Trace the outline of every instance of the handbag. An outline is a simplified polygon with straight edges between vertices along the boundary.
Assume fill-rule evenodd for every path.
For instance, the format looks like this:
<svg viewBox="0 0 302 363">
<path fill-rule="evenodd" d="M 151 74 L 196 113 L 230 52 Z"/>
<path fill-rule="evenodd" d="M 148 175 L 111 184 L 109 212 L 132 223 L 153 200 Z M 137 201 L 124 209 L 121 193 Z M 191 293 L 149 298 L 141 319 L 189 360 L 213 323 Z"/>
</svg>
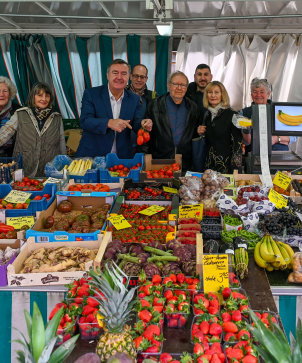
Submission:
<svg viewBox="0 0 302 363">
<path fill-rule="evenodd" d="M 199 137 L 192 139 L 192 153 L 193 171 L 202 172 L 204 169 L 204 167 L 208 150 L 206 140 L 204 136 L 199 136 Z"/>
</svg>

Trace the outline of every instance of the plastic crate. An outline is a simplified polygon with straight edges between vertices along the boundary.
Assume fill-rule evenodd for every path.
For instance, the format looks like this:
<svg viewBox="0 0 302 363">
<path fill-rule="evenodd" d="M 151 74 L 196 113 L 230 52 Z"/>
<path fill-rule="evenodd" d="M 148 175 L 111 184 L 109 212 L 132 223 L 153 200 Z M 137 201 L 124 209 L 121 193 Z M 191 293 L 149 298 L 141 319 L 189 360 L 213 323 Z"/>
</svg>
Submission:
<svg viewBox="0 0 302 363">
<path fill-rule="evenodd" d="M 17 162 L 11 167 L 0 167 L 0 183 L 10 183 L 13 178 L 12 173 L 18 169 L 22 169 L 23 167 L 23 162 L 22 155 L 18 155 L 20 156 L 12 157 L 0 157 L 0 164 L 5 164 L 12 163 L 13 161 Z"/>
<path fill-rule="evenodd" d="M 141 167 L 137 168 L 139 169 L 131 169 L 127 177 L 127 178 L 131 178 L 134 182 L 139 182 L 140 172 L 142 169 L 144 162 L 144 154 L 142 153 L 136 153 L 133 159 L 119 159 L 117 155 L 114 153 L 109 153 L 106 157 L 106 169 L 104 170 L 100 169 L 100 182 L 103 183 L 107 182 L 108 183 L 114 183 L 119 182 L 120 177 L 119 176 L 115 177 L 111 176 L 109 170 L 107 170 L 108 168 L 121 164 L 129 168 L 134 166 L 138 164 L 136 163 L 141 163 Z"/>
<path fill-rule="evenodd" d="M 48 202 L 45 197 L 40 200 L 32 200 L 29 204 L 27 209 L 4 209 L 6 217 L 12 217 L 23 216 L 34 215 L 38 211 L 42 211 L 46 209 L 51 205 L 55 198 L 55 194 L 57 190 L 57 184 L 46 184 L 42 191 L 29 191 L 31 194 L 30 198 L 34 198 L 36 196 L 43 196 L 44 194 L 48 194 L 51 196 Z M 4 198 L 11 190 L 13 190 L 11 186 L 6 184 L 0 184 L 0 199 Z"/>
</svg>

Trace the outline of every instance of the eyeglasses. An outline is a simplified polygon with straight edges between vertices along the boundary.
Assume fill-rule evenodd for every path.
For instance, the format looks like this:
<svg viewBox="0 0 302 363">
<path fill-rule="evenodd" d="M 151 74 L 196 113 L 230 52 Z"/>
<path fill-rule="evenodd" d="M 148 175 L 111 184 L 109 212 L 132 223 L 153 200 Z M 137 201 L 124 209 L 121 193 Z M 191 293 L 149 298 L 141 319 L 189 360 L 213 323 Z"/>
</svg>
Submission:
<svg viewBox="0 0 302 363">
<path fill-rule="evenodd" d="M 175 87 L 179 87 L 185 89 L 189 86 L 186 84 L 182 84 L 171 82 L 169 83 Z"/>
<path fill-rule="evenodd" d="M 140 79 L 139 78 L 143 80 L 147 78 L 147 76 L 143 75 L 133 74 L 132 77 L 136 79 Z"/>
</svg>

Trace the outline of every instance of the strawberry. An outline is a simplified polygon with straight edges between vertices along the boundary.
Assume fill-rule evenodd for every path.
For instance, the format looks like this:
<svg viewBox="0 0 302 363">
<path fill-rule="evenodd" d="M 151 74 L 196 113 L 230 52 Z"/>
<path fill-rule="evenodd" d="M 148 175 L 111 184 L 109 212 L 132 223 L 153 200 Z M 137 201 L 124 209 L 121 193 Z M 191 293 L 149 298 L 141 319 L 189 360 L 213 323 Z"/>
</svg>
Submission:
<svg viewBox="0 0 302 363">
<path fill-rule="evenodd" d="M 88 297 L 87 300 L 87 304 L 93 307 L 98 307 L 99 303 L 96 299 L 92 297 Z"/>
<path fill-rule="evenodd" d="M 204 335 L 207 335 L 209 332 L 210 325 L 208 321 L 202 321 L 199 326 L 200 329 Z"/>
<path fill-rule="evenodd" d="M 199 356 L 204 353 L 204 349 L 202 345 L 199 343 L 195 343 L 193 352 L 198 356 Z"/>
<path fill-rule="evenodd" d="M 84 284 L 78 289 L 77 294 L 79 297 L 88 296 L 89 294 L 89 290 L 90 288 L 88 284 Z"/>
<path fill-rule="evenodd" d="M 85 305 L 83 309 L 82 315 L 87 315 L 92 314 L 97 310 L 96 308 L 89 305 Z"/>
<path fill-rule="evenodd" d="M 171 290 L 167 290 L 166 292 L 165 290 L 164 296 L 167 300 L 167 301 L 171 298 L 173 297 L 173 292 Z"/>
<path fill-rule="evenodd" d="M 202 331 L 198 330 L 199 331 L 194 332 L 194 335 L 192 332 L 192 337 L 194 342 L 202 342 L 204 338 L 204 333 L 203 335 Z"/>
<path fill-rule="evenodd" d="M 163 309 L 163 306 L 154 306 L 153 309 L 155 311 L 159 311 L 157 312 L 162 313 Z"/>
<path fill-rule="evenodd" d="M 161 332 L 159 326 L 154 324 L 148 325 L 144 332 L 143 335 L 146 339 L 151 340 L 153 339 L 154 335 L 159 336 Z"/>
<path fill-rule="evenodd" d="M 161 284 L 161 280 L 162 280 L 160 275 L 157 274 L 153 276 L 152 279 L 152 284 L 154 285 Z"/>
<path fill-rule="evenodd" d="M 229 298 L 232 292 L 231 289 L 226 287 L 226 288 L 223 289 L 222 293 L 223 297 L 225 300 Z"/>
<path fill-rule="evenodd" d="M 215 342 L 211 345 L 211 349 L 214 353 L 218 354 L 222 352 L 222 348 L 220 343 L 216 342 Z"/>
<path fill-rule="evenodd" d="M 218 308 L 213 306 L 209 306 L 208 311 L 209 314 L 213 315 L 217 315 L 219 312 L 219 306 Z"/>
<path fill-rule="evenodd" d="M 187 321 L 187 320 L 186 316 L 182 315 L 180 315 L 178 321 L 178 327 L 180 328 L 184 327 Z"/>
<path fill-rule="evenodd" d="M 232 316 L 231 317 L 233 321 L 240 321 L 242 320 L 242 316 L 240 311 L 238 310 L 232 312 Z"/>
<path fill-rule="evenodd" d="M 183 301 L 183 303 L 182 301 L 179 305 L 178 303 L 177 310 L 185 313 L 189 313 L 190 311 L 190 306 L 188 302 Z"/>
<path fill-rule="evenodd" d="M 145 299 L 140 299 L 141 306 L 144 307 L 150 307 L 150 303 Z"/>
<path fill-rule="evenodd" d="M 233 342 L 237 340 L 237 338 L 235 334 L 230 332 L 229 332 L 225 334 L 224 339 L 225 341 L 229 342 Z"/>
<path fill-rule="evenodd" d="M 230 361 L 235 362 L 236 360 L 240 361 L 244 356 L 243 351 L 239 348 L 234 348 L 230 347 L 226 349 L 227 358 L 228 357 Z"/>
<path fill-rule="evenodd" d="M 155 353 L 159 352 L 160 348 L 159 347 L 155 345 L 152 345 L 146 349 L 145 352 L 154 353 Z"/>
<path fill-rule="evenodd" d="M 211 335 L 215 335 L 219 336 L 222 332 L 222 326 L 217 323 L 212 323 L 210 326 L 209 330 L 209 334 Z"/>
<path fill-rule="evenodd" d="M 247 330 L 243 329 L 241 329 L 238 333 L 238 340 L 245 340 L 243 341 L 249 340 L 251 339 L 251 335 L 250 334 Z"/>
<path fill-rule="evenodd" d="M 238 333 L 236 332 L 238 332 L 238 328 L 235 323 L 231 322 L 223 322 L 223 325 L 222 325 L 224 332 Z"/>
<path fill-rule="evenodd" d="M 165 277 L 162 283 L 164 284 L 162 285 L 167 285 L 168 286 L 173 285 L 173 282 L 171 278 L 169 277 Z"/>
<path fill-rule="evenodd" d="M 151 321 L 152 317 L 152 313 L 150 311 L 143 309 L 145 310 L 141 310 L 138 314 L 139 319 L 140 319 L 145 322 L 147 323 Z"/>
<path fill-rule="evenodd" d="M 155 296 L 153 300 L 153 306 L 163 306 L 164 302 L 164 300 L 165 299 L 161 298 Z"/>
<path fill-rule="evenodd" d="M 243 363 L 257 363 L 258 361 L 258 359 L 253 355 L 249 354 L 245 356 L 241 361 Z"/>
<path fill-rule="evenodd" d="M 170 314 L 174 312 L 175 310 L 175 306 L 172 304 L 167 304 L 167 306 L 165 308 L 165 312 L 168 314 Z"/>
<path fill-rule="evenodd" d="M 172 281 L 174 283 L 178 282 L 177 281 L 177 278 L 175 274 L 170 274 L 169 277 Z"/>
<path fill-rule="evenodd" d="M 167 326 L 171 328 L 177 328 L 178 326 L 178 319 L 170 317 L 168 317 L 167 322 Z"/>
<path fill-rule="evenodd" d="M 230 313 L 226 312 L 224 312 L 224 314 L 223 312 L 221 316 L 223 321 L 224 322 L 231 321 L 231 317 Z"/>
<path fill-rule="evenodd" d="M 213 354 L 211 359 L 211 363 L 221 363 L 221 361 L 218 356 L 218 354 L 214 353 L 216 354 Z"/>
<path fill-rule="evenodd" d="M 173 360 L 172 356 L 168 353 L 162 353 L 159 358 L 160 363 L 167 363 Z"/>
<path fill-rule="evenodd" d="M 182 273 L 178 273 L 176 277 L 177 277 L 177 281 L 181 284 L 185 281 L 185 275 Z"/>
</svg>

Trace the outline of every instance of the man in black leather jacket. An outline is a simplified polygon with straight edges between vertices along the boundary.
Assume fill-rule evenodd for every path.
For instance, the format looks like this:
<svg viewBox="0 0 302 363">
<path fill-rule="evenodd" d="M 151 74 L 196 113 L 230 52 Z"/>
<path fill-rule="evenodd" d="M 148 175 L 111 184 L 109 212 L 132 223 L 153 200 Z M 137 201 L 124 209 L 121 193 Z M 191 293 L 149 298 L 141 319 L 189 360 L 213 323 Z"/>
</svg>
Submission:
<svg viewBox="0 0 302 363">
<path fill-rule="evenodd" d="M 188 85 L 188 79 L 184 73 L 177 71 L 170 76 L 168 83 L 168 88 L 170 92 L 152 101 L 148 106 L 146 117 L 153 121 L 153 127 L 149 144 L 149 151 L 155 159 L 170 159 L 174 158 L 176 153 L 182 154 L 182 167 L 183 171 L 189 170 L 192 166 L 192 139 L 198 136 L 197 131 L 197 127 L 201 122 L 202 113 L 198 111 L 197 105 L 192 100 L 185 96 Z"/>
</svg>

